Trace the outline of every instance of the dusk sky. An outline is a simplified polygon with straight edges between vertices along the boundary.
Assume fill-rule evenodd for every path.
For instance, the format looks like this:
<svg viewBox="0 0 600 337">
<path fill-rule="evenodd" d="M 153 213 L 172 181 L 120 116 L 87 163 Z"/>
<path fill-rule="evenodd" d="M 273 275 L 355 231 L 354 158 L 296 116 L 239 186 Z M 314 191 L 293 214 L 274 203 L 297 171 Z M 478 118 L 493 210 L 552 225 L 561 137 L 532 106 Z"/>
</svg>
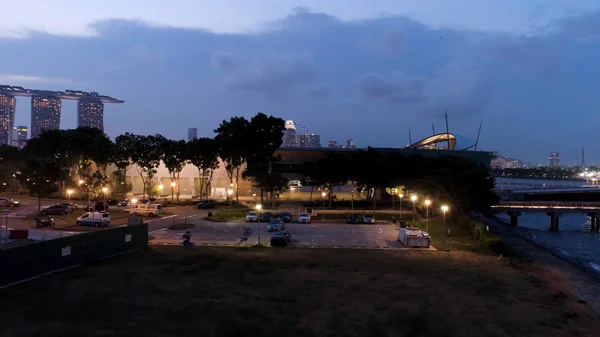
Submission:
<svg viewBox="0 0 600 337">
<path fill-rule="evenodd" d="M 314 0 L 208 1 L 196 0 L 10 1 L 0 0 L 0 84 L 17 85 L 35 89 L 78 89 L 97 92 L 125 100 L 126 104 L 105 104 L 105 130 L 112 138 L 127 131 L 142 134 L 160 133 L 174 139 L 187 138 L 187 127 L 197 127 L 199 136 L 211 136 L 221 120 L 240 115 L 250 117 L 258 111 L 296 121 L 321 137 L 324 146 L 331 137 L 342 143 L 351 137 L 359 147 L 402 147 L 408 144 L 408 133 L 411 129 L 413 142 L 432 134 L 432 121 L 438 133 L 445 131 L 444 110 L 448 111 L 450 132 L 475 140 L 480 122 L 484 121 L 479 149 L 490 150 L 534 164 L 547 162 L 548 151 L 560 152 L 563 165 L 578 163 L 582 147 L 586 149 L 586 164 L 600 163 L 600 9 L 600 0 L 424 0 L 318 1 Z M 64 100 L 62 128 L 76 128 L 76 103 Z M 17 125 L 30 125 L 30 99 L 20 98 L 17 104 Z"/>
</svg>

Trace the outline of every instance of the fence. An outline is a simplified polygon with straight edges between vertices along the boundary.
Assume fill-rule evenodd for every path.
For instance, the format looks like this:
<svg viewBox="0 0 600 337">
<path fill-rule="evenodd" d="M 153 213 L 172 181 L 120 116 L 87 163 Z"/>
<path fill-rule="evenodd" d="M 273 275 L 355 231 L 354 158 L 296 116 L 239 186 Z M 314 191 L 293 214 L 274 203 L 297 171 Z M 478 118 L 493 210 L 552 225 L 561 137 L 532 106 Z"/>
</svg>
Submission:
<svg viewBox="0 0 600 337">
<path fill-rule="evenodd" d="M 94 261 L 117 254 L 141 249 L 147 247 L 148 239 L 148 228 L 147 224 L 136 226 L 125 226 L 70 236 L 13 248 L 0 251 L 0 288 L 21 281 L 52 272 L 79 265 L 83 263 Z"/>
</svg>

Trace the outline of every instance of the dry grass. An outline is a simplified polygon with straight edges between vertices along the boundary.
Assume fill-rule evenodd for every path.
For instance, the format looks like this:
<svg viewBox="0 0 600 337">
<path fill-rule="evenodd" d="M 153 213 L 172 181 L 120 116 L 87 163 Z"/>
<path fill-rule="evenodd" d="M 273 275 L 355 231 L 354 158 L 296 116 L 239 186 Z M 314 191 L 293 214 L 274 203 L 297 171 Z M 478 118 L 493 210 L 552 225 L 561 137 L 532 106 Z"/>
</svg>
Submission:
<svg viewBox="0 0 600 337">
<path fill-rule="evenodd" d="M 254 249 L 157 247 L 47 277 L 5 290 L 0 298 L 0 322 L 3 337 L 22 336 L 352 336 L 532 336 L 592 336 L 600 330 L 586 305 L 576 301 L 548 271 L 539 270 L 528 273 L 507 267 L 492 257 L 466 253 L 434 253 L 398 251 L 271 249 Z"/>
</svg>

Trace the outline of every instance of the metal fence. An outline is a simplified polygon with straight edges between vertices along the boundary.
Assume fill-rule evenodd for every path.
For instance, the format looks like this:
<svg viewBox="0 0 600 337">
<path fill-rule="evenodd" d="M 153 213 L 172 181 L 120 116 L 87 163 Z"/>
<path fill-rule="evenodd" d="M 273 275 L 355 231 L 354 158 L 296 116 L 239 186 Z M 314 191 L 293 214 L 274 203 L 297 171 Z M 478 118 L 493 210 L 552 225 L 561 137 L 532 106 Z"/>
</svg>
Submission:
<svg viewBox="0 0 600 337">
<path fill-rule="evenodd" d="M 84 263 L 96 261 L 117 254 L 142 249 L 148 246 L 148 228 L 146 224 L 135 226 L 126 226 L 113 228 L 50 240 L 0 251 L 0 288 L 18 282 L 48 273 L 76 266 Z"/>
</svg>

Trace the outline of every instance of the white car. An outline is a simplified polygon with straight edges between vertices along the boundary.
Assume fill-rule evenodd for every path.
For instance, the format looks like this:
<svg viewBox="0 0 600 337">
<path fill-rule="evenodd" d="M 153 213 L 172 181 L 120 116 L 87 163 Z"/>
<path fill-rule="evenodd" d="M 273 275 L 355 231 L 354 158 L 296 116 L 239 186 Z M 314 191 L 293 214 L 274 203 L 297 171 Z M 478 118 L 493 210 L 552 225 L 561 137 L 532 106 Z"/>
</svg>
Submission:
<svg viewBox="0 0 600 337">
<path fill-rule="evenodd" d="M 111 221 L 110 214 L 106 212 L 88 212 L 77 218 L 76 223 L 77 226 L 88 226 L 101 227 L 105 227 L 109 226 Z"/>
<path fill-rule="evenodd" d="M 258 212 L 255 211 L 250 211 L 246 217 L 246 222 L 258 222 L 259 218 L 258 217 Z"/>
<path fill-rule="evenodd" d="M 298 217 L 298 223 L 311 223 L 311 215 L 308 213 L 301 213 Z"/>
</svg>

